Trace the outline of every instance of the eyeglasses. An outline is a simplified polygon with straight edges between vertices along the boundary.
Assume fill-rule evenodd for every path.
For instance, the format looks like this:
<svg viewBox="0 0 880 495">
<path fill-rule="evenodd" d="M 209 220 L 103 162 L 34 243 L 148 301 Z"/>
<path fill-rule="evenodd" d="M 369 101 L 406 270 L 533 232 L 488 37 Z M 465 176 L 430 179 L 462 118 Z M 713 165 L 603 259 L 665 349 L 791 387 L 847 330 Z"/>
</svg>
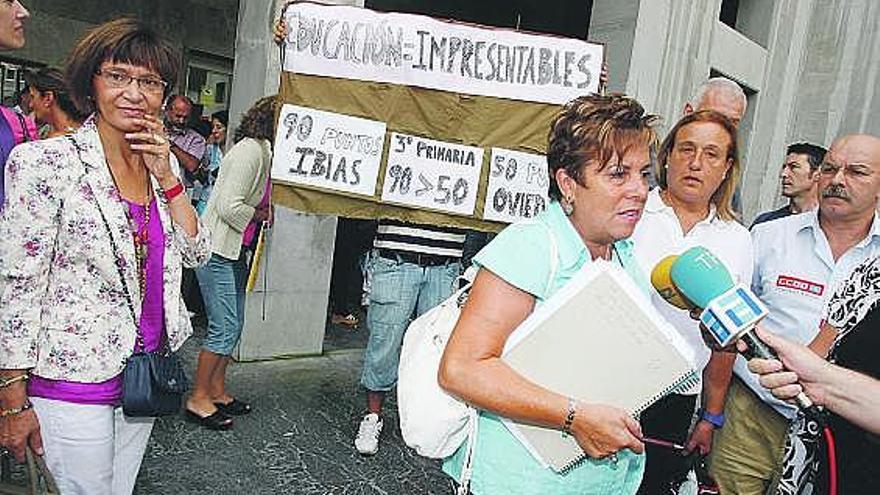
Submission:
<svg viewBox="0 0 880 495">
<path fill-rule="evenodd" d="M 119 89 L 127 87 L 132 81 L 136 81 L 138 87 L 142 92 L 152 94 L 159 94 L 163 93 L 168 84 L 166 81 L 155 77 L 135 77 L 123 71 L 115 70 L 97 70 L 96 74 L 102 77 L 109 87 Z"/>
</svg>

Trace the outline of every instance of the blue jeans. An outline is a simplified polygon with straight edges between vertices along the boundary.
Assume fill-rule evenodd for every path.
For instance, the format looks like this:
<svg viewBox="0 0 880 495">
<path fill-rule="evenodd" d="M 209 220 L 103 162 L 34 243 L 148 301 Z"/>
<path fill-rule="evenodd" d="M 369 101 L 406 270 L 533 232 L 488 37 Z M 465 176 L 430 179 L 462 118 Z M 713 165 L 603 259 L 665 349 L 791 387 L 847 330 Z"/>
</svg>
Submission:
<svg viewBox="0 0 880 495">
<path fill-rule="evenodd" d="M 396 384 L 400 349 L 404 333 L 413 316 L 419 316 L 445 300 L 452 294 L 454 282 L 459 275 L 461 266 L 458 260 L 441 265 L 424 267 L 408 262 L 383 258 L 374 253 L 371 257 L 369 269 L 372 273 L 372 283 L 367 314 L 367 323 L 370 334 L 365 352 L 361 383 L 367 390 L 377 392 L 389 390 Z"/>
<path fill-rule="evenodd" d="M 246 253 L 243 248 L 238 260 L 232 260 L 214 253 L 205 266 L 197 268 L 196 273 L 203 298 L 208 322 L 207 333 L 203 343 L 203 348 L 213 353 L 226 356 L 230 355 L 240 338 L 244 322 L 245 292 L 248 274 L 248 270 L 245 257 Z"/>
</svg>

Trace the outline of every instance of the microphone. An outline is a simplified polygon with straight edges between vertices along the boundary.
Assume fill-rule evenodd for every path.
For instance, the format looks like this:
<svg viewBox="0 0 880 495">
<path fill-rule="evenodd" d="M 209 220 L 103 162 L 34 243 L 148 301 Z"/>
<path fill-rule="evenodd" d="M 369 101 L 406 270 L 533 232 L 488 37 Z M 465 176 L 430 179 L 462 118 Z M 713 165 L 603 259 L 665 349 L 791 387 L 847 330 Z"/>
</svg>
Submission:
<svg viewBox="0 0 880 495">
<path fill-rule="evenodd" d="M 745 353 L 747 358 L 756 357 L 764 359 L 778 359 L 776 352 L 760 339 L 754 330 L 758 322 L 768 314 L 767 308 L 749 288 L 741 283 L 735 283 L 728 270 L 718 258 L 706 248 L 698 246 L 689 249 L 680 255 L 672 264 L 670 273 L 673 284 L 685 297 L 703 310 L 700 316 L 700 321 L 721 347 L 726 347 L 741 339 L 747 344 L 749 352 Z M 794 400 L 804 413 L 818 418 L 818 410 L 811 400 L 802 391 Z"/>
<path fill-rule="evenodd" d="M 679 255 L 669 255 L 661 260 L 654 268 L 651 273 L 651 284 L 663 299 L 670 304 L 678 308 L 689 311 L 697 307 L 692 303 L 686 299 L 673 282 L 671 276 L 671 268 L 674 262 L 678 259 Z"/>
</svg>

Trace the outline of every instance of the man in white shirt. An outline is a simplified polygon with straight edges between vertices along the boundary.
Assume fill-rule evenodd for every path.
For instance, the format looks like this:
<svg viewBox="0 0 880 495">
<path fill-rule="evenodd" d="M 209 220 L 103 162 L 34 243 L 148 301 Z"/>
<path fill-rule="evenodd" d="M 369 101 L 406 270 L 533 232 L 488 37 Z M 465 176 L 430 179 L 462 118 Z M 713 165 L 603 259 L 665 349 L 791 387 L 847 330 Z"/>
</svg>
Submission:
<svg viewBox="0 0 880 495">
<path fill-rule="evenodd" d="M 866 259 L 880 254 L 880 222 L 875 209 L 880 193 L 880 138 L 866 135 L 849 135 L 834 141 L 820 168 L 819 188 L 820 200 L 819 209 L 757 225 L 752 232 L 755 264 L 752 288 L 771 311 L 762 324 L 767 330 L 810 347 L 823 358 L 836 337 L 830 330 L 819 331 L 826 302 L 839 284 L 847 278 L 852 269 Z M 724 428 L 716 431 L 711 458 L 711 471 L 723 493 L 763 495 L 779 479 L 788 424 L 796 412 L 795 408 L 774 398 L 771 393 L 759 385 L 756 375 L 748 371 L 745 359 L 739 357 L 734 368 L 736 378 L 730 388 L 725 408 L 727 422 Z"/>
</svg>

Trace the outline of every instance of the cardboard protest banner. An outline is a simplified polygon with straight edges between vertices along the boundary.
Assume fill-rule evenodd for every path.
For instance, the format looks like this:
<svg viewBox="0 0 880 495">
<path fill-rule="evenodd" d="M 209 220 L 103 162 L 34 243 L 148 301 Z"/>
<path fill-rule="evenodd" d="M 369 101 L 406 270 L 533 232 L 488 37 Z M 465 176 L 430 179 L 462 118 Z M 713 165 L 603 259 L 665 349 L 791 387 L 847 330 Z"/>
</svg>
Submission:
<svg viewBox="0 0 880 495">
<path fill-rule="evenodd" d="M 604 47 L 586 41 L 439 20 L 419 15 L 381 13 L 359 8 L 297 2 L 289 5 L 283 14 L 288 26 L 283 52 L 279 97 L 300 112 L 308 109 L 324 129 L 339 127 L 352 136 L 375 136 L 381 123 L 385 128 L 374 192 L 368 192 L 374 165 L 367 166 L 367 156 L 346 157 L 346 163 L 360 158 L 358 189 L 351 185 L 351 173 L 346 169 L 347 184 L 319 164 L 312 174 L 313 158 L 339 154 L 331 141 L 313 132 L 306 141 L 286 143 L 289 128 L 279 120 L 276 158 L 273 168 L 273 201 L 306 212 L 358 218 L 391 218 L 409 222 L 498 231 L 505 223 L 532 216 L 546 206 L 546 190 L 534 176 L 541 164 L 550 123 L 564 101 L 596 90 Z M 494 155 L 526 165 L 511 179 L 491 175 Z M 314 154 L 304 158 L 296 152 L 296 148 L 314 148 Z M 359 119 L 373 123 L 368 129 L 355 126 Z M 298 173 L 294 159 L 304 160 Z"/>
<path fill-rule="evenodd" d="M 542 155 L 531 154 L 498 148 L 492 148 L 488 186 L 483 214 L 483 219 L 504 222 L 513 222 L 519 219 L 531 217 L 544 210 L 549 202 L 548 190 L 549 184 L 548 168 L 546 158 Z"/>
<path fill-rule="evenodd" d="M 370 197 L 374 195 L 378 177 L 386 127 L 384 123 L 340 114 L 286 104 L 281 107 L 274 147 L 272 175 L 274 180 L 326 189 L 331 191 L 352 193 Z"/>
<path fill-rule="evenodd" d="M 298 3 L 288 9 L 285 17 L 289 30 L 287 41 L 291 51 L 285 59 L 284 70 L 296 73 L 414 86 L 469 94 L 555 104 L 562 104 L 586 92 L 598 90 L 598 70 L 601 66 L 602 46 L 578 40 L 446 22 L 423 16 L 395 13 L 381 13 L 359 8 L 327 8 L 318 4 Z"/>
<path fill-rule="evenodd" d="M 406 205 L 418 208 L 433 209 L 455 214 L 470 215 L 474 213 L 484 151 L 480 148 L 442 142 L 405 134 L 392 133 L 387 167 L 381 199 L 386 202 Z"/>
</svg>

